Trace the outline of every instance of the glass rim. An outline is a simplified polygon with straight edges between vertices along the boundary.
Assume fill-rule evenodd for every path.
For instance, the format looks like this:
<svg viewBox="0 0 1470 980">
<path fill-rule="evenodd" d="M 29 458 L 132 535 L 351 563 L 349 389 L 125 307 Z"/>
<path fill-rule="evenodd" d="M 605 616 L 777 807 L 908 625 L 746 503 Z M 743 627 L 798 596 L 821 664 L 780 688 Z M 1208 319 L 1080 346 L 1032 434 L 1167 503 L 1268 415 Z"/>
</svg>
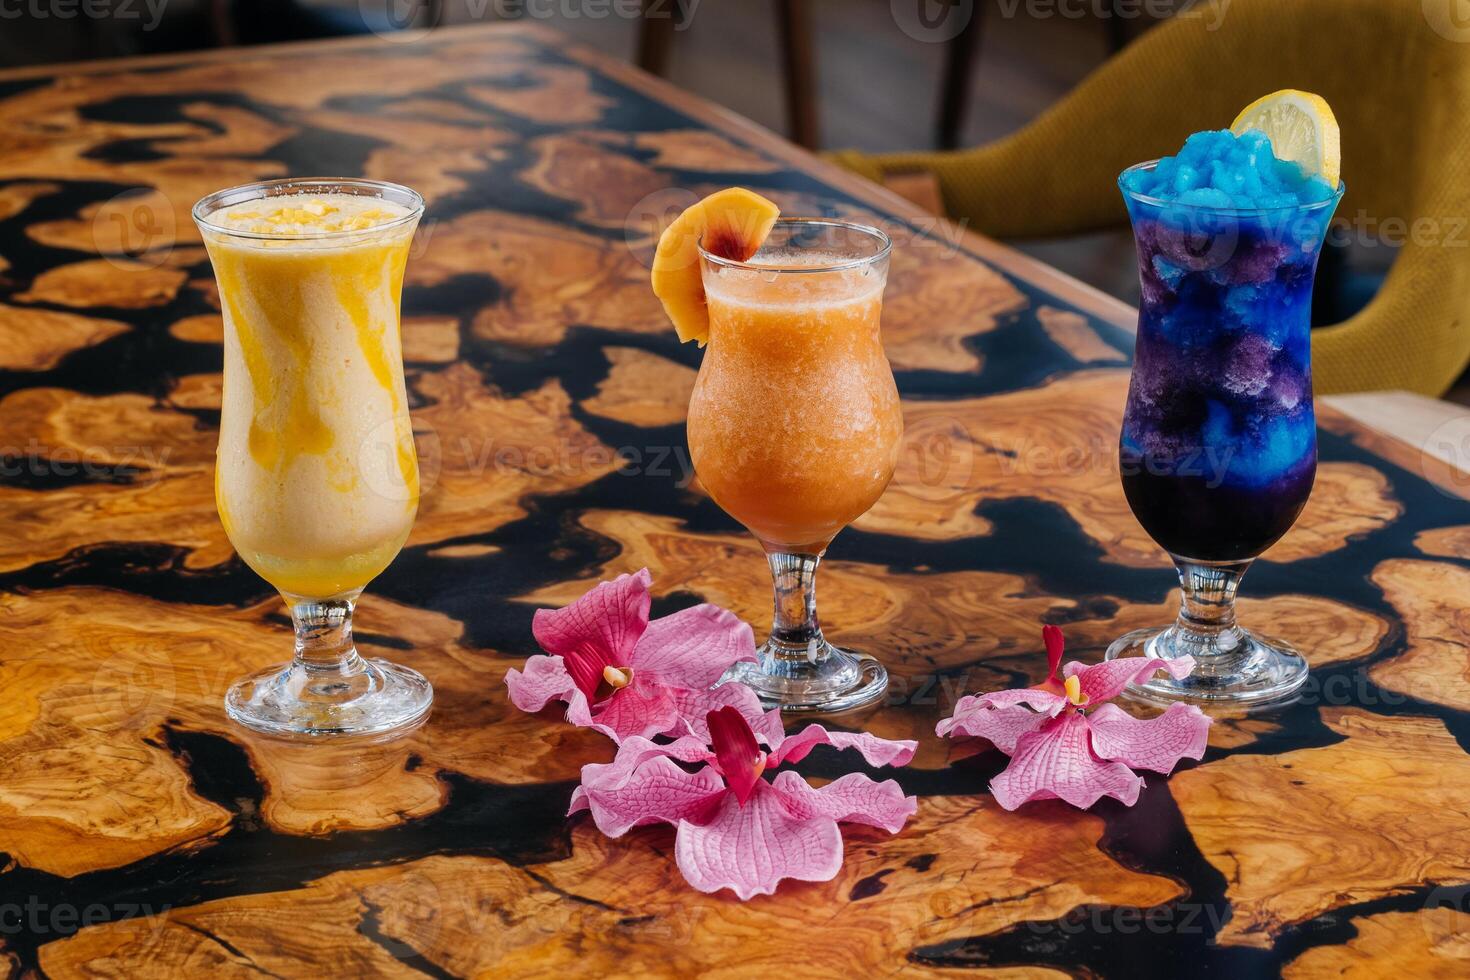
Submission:
<svg viewBox="0 0 1470 980">
<path fill-rule="evenodd" d="M 828 264 L 795 266 L 735 260 L 715 255 L 704 248 L 702 235 L 696 246 L 701 258 L 714 266 L 758 272 L 790 274 L 838 272 L 870 265 L 889 256 L 892 249 L 892 241 L 889 235 L 878 227 L 864 223 L 832 218 L 808 217 L 784 217 L 776 219 L 774 226 L 838 228 L 859 233 L 875 240 L 878 244 L 878 250 L 871 255 Z"/>
<path fill-rule="evenodd" d="M 200 228 L 212 233 L 233 238 L 260 241 L 329 241 L 363 237 L 402 227 L 420 219 L 425 211 L 425 200 L 416 190 L 397 183 L 366 178 L 288 177 L 249 182 L 215 191 L 196 201 L 190 214 Z M 224 227 L 209 220 L 209 216 L 230 205 L 273 197 L 288 197 L 290 193 L 270 194 L 270 190 L 289 187 L 338 189 L 319 193 L 342 193 L 341 188 L 363 188 L 381 192 L 374 196 L 388 200 L 386 192 L 406 197 L 407 214 L 384 223 L 367 228 L 314 233 L 264 233 Z"/>
<path fill-rule="evenodd" d="M 1155 197 L 1130 190 L 1124 183 L 1124 178 L 1132 173 L 1152 170 L 1161 162 L 1162 157 L 1136 163 L 1124 169 L 1117 178 L 1117 183 L 1124 196 L 1132 200 L 1165 209 L 1176 209 L 1225 216 L 1253 216 L 1294 212 L 1310 212 L 1335 205 L 1340 201 L 1346 190 L 1346 183 L 1340 179 L 1331 197 L 1320 201 L 1263 208 L 1233 208 L 1188 204 Z"/>
</svg>

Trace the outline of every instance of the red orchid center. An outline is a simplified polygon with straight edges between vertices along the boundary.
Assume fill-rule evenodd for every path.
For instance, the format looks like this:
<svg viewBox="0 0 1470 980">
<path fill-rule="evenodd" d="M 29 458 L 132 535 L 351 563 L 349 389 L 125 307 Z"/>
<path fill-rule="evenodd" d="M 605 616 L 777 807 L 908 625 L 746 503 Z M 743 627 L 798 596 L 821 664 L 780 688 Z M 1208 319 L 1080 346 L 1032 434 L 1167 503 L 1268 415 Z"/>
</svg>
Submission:
<svg viewBox="0 0 1470 980">
<path fill-rule="evenodd" d="M 576 686 L 586 697 L 590 706 L 630 685 L 633 675 L 633 667 L 614 663 L 610 657 L 600 649 L 585 646 L 562 654 L 563 665 Z"/>
<path fill-rule="evenodd" d="M 710 734 L 710 743 L 715 755 L 715 765 L 728 787 L 735 795 L 740 805 L 744 805 L 754 791 L 767 765 L 768 757 L 761 749 L 747 720 L 734 706 L 727 705 L 707 714 L 706 719 Z"/>
</svg>

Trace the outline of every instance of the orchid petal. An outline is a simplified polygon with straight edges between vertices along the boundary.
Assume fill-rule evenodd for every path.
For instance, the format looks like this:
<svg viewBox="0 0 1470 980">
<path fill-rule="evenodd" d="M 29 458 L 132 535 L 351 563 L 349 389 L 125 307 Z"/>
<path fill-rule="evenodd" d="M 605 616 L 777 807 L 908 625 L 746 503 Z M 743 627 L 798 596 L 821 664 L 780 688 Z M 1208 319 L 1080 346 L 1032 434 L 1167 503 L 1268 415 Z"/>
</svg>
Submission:
<svg viewBox="0 0 1470 980">
<path fill-rule="evenodd" d="M 1129 684 L 1141 684 L 1148 680 L 1160 669 L 1166 669 L 1176 680 L 1187 676 L 1195 665 L 1192 657 L 1184 656 L 1170 659 L 1150 657 L 1121 658 L 1092 665 L 1087 665 L 1074 661 L 1067 664 L 1063 671 L 1066 677 L 1077 676 L 1087 704 L 1095 705 L 1111 700 L 1123 692 Z"/>
<path fill-rule="evenodd" d="M 1018 740 L 1015 752 L 1008 767 L 991 781 L 990 788 L 998 804 L 1006 810 L 1013 810 L 1030 801 L 1059 798 L 1074 806 L 1086 809 L 1104 795 L 1112 796 L 1131 806 L 1137 799 L 1143 780 L 1122 764 L 1098 759 L 1091 751 L 1087 716 L 1077 713 L 1069 713 L 1051 720 L 1035 731 L 1024 734 Z"/>
<path fill-rule="evenodd" d="M 533 634 L 544 650 L 562 657 L 567 671 L 589 702 L 594 702 L 605 666 L 625 667 L 631 664 L 635 648 L 648 625 L 651 577 L 645 567 L 636 574 L 620 576 L 610 582 L 600 583 L 570 605 L 556 610 L 538 609 L 533 616 Z"/>
<path fill-rule="evenodd" d="M 586 771 L 597 767 L 585 766 L 582 784 L 573 795 L 569 813 L 588 808 L 598 829 L 608 837 L 619 837 L 633 827 L 656 823 L 677 823 L 681 820 L 707 818 L 722 797 L 731 796 L 719 776 L 708 766 L 690 774 L 665 755 L 656 755 L 641 762 L 629 772 L 588 776 Z"/>
<path fill-rule="evenodd" d="M 614 741 L 619 743 L 633 736 L 650 737 L 668 732 L 676 727 L 680 716 L 673 690 L 652 683 L 636 673 L 630 685 L 615 692 L 591 710 L 589 725 L 609 735 Z"/>
<path fill-rule="evenodd" d="M 762 734 L 765 717 L 758 696 L 748 687 L 742 684 L 726 684 L 700 691 L 676 687 L 667 689 L 679 721 L 665 730 L 664 734 L 692 734 L 707 744 L 709 739 L 709 731 L 706 719 L 708 713 L 724 706 L 732 706 L 744 716 L 759 739 Z"/>
<path fill-rule="evenodd" d="M 850 773 L 819 788 L 813 788 L 794 771 L 787 770 L 777 774 L 772 787 L 792 816 L 802 819 L 824 816 L 842 822 L 857 822 L 881 828 L 895 834 L 917 810 L 917 797 L 906 796 L 895 780 L 875 781 L 861 773 Z"/>
<path fill-rule="evenodd" d="M 754 790 L 765 767 L 766 757 L 757 741 L 749 723 L 736 707 L 727 705 L 708 713 L 706 719 L 716 763 L 727 784 L 741 805 L 745 804 Z"/>
<path fill-rule="evenodd" d="M 700 604 L 651 622 L 639 641 L 629 663 L 637 673 L 656 678 L 668 686 L 703 689 L 716 684 L 733 663 L 757 660 L 752 628 L 726 609 L 708 604 Z"/>
<path fill-rule="evenodd" d="M 671 742 L 657 745 L 662 754 L 674 759 L 688 763 L 715 762 L 715 757 L 705 738 L 696 736 L 683 736 Z"/>
<path fill-rule="evenodd" d="M 687 881 L 699 891 L 710 893 L 729 887 L 742 901 L 758 894 L 772 894 L 781 880 L 788 878 L 809 881 L 827 881 L 836 876 L 842 864 L 842 836 L 835 820 L 822 816 L 797 817 L 788 812 L 781 796 L 762 780 L 743 806 L 732 793 L 723 794 L 713 815 L 707 822 L 680 821 L 675 842 L 676 862 Z"/>
<path fill-rule="evenodd" d="M 636 673 L 633 683 L 618 691 L 587 713 L 568 711 L 568 717 L 573 723 L 596 729 L 619 743 L 631 736 L 696 736 L 702 745 L 709 742 L 706 714 L 725 706 L 732 706 L 753 723 L 762 720 L 761 704 L 754 692 L 742 685 L 730 685 L 704 690 L 660 686 L 655 680 Z M 583 705 L 585 700 L 578 690 L 572 694 Z"/>
<path fill-rule="evenodd" d="M 1008 708 L 1023 704 L 1042 713 L 1047 717 L 1053 717 L 1060 713 L 1068 704 L 1067 698 L 1061 694 L 1035 688 L 1022 688 L 997 691 L 970 696 L 963 700 L 973 699 L 972 706 L 976 708 L 986 707 L 999 708 Z"/>
<path fill-rule="evenodd" d="M 997 708 L 976 707 L 977 699 L 971 695 L 959 701 L 952 716 L 939 722 L 935 733 L 943 738 L 954 735 L 987 738 L 1001 751 L 1008 755 L 1014 754 L 1017 740 L 1021 735 L 1038 728 L 1050 719 L 1050 715 L 1019 706 Z"/>
<path fill-rule="evenodd" d="M 658 756 L 664 756 L 687 763 L 704 763 L 714 761 L 714 756 L 707 746 L 705 739 L 693 736 L 680 737 L 671 742 L 658 743 L 641 736 L 633 736 L 622 742 L 612 763 L 600 765 L 592 774 L 597 779 L 611 779 L 612 773 L 630 771 L 645 760 Z M 584 775 L 588 771 L 584 766 Z"/>
<path fill-rule="evenodd" d="M 760 720 L 752 720 L 752 727 L 758 738 L 762 739 L 769 749 L 779 746 L 785 738 L 785 731 L 779 708 L 772 708 L 762 714 Z M 732 686 L 727 684 L 721 687 Z M 755 699 L 759 702 L 759 696 Z"/>
<path fill-rule="evenodd" d="M 691 740 L 681 739 L 671 744 L 660 744 L 640 736 L 633 736 L 621 744 L 612 761 L 608 763 L 596 763 L 584 765 L 582 771 L 582 785 L 602 789 L 615 788 L 627 782 L 644 762 L 660 756 L 676 758 L 685 761 L 702 761 L 696 757 L 686 758 L 693 755 Z"/>
<path fill-rule="evenodd" d="M 1054 625 L 1043 625 L 1042 634 L 1048 657 L 1048 666 L 1047 679 L 1050 680 L 1056 677 L 1065 646 L 1065 638 L 1060 628 Z"/>
<path fill-rule="evenodd" d="M 520 710 L 533 713 L 542 710 L 550 701 L 565 700 L 576 685 L 566 670 L 560 657 L 540 655 L 533 655 L 524 663 L 524 671 L 513 668 L 507 670 L 505 680 L 511 702 Z"/>
<path fill-rule="evenodd" d="M 807 756 L 813 748 L 819 745 L 829 745 L 840 750 L 856 749 L 871 766 L 905 765 L 913 758 L 918 742 L 911 740 L 888 740 L 866 733 L 829 732 L 820 724 L 811 724 L 797 734 L 782 739 L 772 750 L 770 764 L 797 763 Z"/>
<path fill-rule="evenodd" d="M 1211 718 L 1194 705 L 1174 703 L 1160 716 L 1149 719 L 1135 718 L 1114 704 L 1105 704 L 1088 715 L 1092 749 L 1099 758 L 1120 762 L 1132 768 L 1169 774 L 1182 758 L 1200 759 L 1206 749 Z"/>
<path fill-rule="evenodd" d="M 565 716 L 567 721 L 574 726 L 594 729 L 606 735 L 616 742 L 620 741 L 618 735 L 607 726 L 598 723 L 593 713 L 593 708 L 581 690 L 574 686 L 566 694 L 567 711 Z"/>
</svg>

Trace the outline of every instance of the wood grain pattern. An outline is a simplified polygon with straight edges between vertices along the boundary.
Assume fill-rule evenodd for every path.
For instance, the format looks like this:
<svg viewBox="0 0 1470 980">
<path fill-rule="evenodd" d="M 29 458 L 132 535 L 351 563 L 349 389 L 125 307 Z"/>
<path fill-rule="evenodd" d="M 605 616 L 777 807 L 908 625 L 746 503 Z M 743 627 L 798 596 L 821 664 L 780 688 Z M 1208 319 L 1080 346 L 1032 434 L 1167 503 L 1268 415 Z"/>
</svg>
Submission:
<svg viewBox="0 0 1470 980">
<path fill-rule="evenodd" d="M 1127 353 L 1108 343 L 1089 326 L 1086 318 L 1072 311 L 1054 309 L 1046 305 L 1036 309 L 1036 317 L 1049 338 L 1079 362 L 1085 363 L 1100 362 L 1126 362 L 1129 358 Z"/>
<path fill-rule="evenodd" d="M 1324 710 L 1322 723 L 1346 740 L 1335 744 L 1268 755 L 1240 755 L 1178 776 L 1170 786 L 1201 853 L 1227 876 L 1233 917 L 1216 938 L 1222 943 L 1269 945 L 1283 928 L 1306 921 L 1340 905 L 1352 906 L 1441 881 L 1463 881 L 1470 872 L 1470 759 L 1444 724 L 1434 719 L 1370 714 L 1357 708 Z M 1294 800 L 1289 812 L 1272 804 L 1283 797 Z M 1366 781 L 1378 791 L 1359 792 Z"/>
<path fill-rule="evenodd" d="M 842 904 L 847 910 L 820 962 L 801 966 L 809 940 L 771 903 L 738 904 L 689 892 L 661 853 L 672 846 L 672 833 L 651 832 L 630 843 L 608 841 L 585 824 L 572 833 L 570 857 L 541 872 L 483 858 L 427 858 L 384 873 L 382 869 L 345 872 L 313 881 L 307 888 L 204 903 L 158 921 L 141 918 L 88 931 L 43 951 L 42 967 L 72 972 L 105 958 L 144 963 L 146 950 L 162 951 L 166 960 L 200 969 L 264 970 L 289 975 L 314 944 L 330 945 L 347 975 L 397 974 L 386 953 L 413 951 L 452 975 L 557 976 L 688 976 L 706 972 L 778 969 L 799 976 L 835 976 L 892 956 L 895 930 L 938 944 L 978 922 L 995 929 L 1053 917 L 1081 904 L 1104 902 L 1150 906 L 1179 896 L 1179 886 L 1163 878 L 1122 871 L 1096 848 L 1102 821 L 1052 809 L 1041 818 L 1051 832 L 1042 840 L 1034 821 L 1005 814 L 989 802 L 941 797 L 914 818 L 923 835 L 910 834 L 897 853 L 875 833 L 850 833 L 848 860 L 835 881 L 795 887 L 797 896 L 816 909 Z M 965 844 L 983 822 L 1011 835 L 978 853 Z"/>
<path fill-rule="evenodd" d="M 74 351 L 98 344 L 130 329 L 126 323 L 49 310 L 11 306 L 0 309 L 6 329 L 0 340 L 0 368 L 21 371 L 44 371 L 56 367 L 66 356 Z"/>
<path fill-rule="evenodd" d="M 1302 520 L 1248 576 L 1240 616 L 1302 646 L 1315 673 L 1301 702 L 1268 712 L 1219 717 L 1204 761 L 1148 783 L 1138 805 L 1077 813 L 1053 802 L 1005 814 L 985 789 L 1004 759 L 931 734 L 961 694 L 1040 680 L 1039 623 L 1063 625 L 1073 657 L 1094 661 L 1117 634 L 1172 617 L 1178 584 L 1122 498 L 1115 455 L 1131 345 L 1129 311 L 1031 259 L 945 225 L 744 122 L 533 28 L 505 27 L 12 73 L 0 86 L 0 670 L 0 972 L 21 976 L 687 976 L 691 975 L 1087 977 L 1459 974 L 1470 898 L 1470 698 L 1463 474 L 1324 408 L 1319 483 Z M 881 225 L 896 241 L 883 327 L 908 423 L 897 478 L 882 501 L 834 544 L 821 580 L 821 609 L 833 637 L 883 657 L 894 679 L 886 704 L 838 724 L 922 740 L 914 765 L 894 775 L 921 801 L 913 823 L 896 838 L 850 827 L 840 876 L 746 903 L 693 892 L 676 876 L 667 829 L 641 829 L 613 842 L 564 812 L 580 766 L 610 757 L 606 739 L 508 704 L 504 673 L 533 651 L 530 615 L 614 573 L 651 567 L 657 614 L 715 601 L 764 629 L 770 590 L 759 548 L 704 495 L 689 463 L 682 419 L 701 353 L 677 342 L 646 280 L 660 216 L 694 195 L 731 183 L 749 184 L 793 213 L 841 214 Z M 290 640 L 278 599 L 232 555 L 212 504 L 222 342 L 218 297 L 188 209 L 205 192 L 254 178 L 310 173 L 364 174 L 412 183 L 431 201 L 406 274 L 403 345 L 425 494 L 414 536 L 359 606 L 358 646 L 419 668 L 436 684 L 436 711 L 427 727 L 391 746 L 302 748 L 247 736 L 224 719 L 220 696 L 232 677 L 285 658 Z M 814 781 L 836 777 L 850 763 L 820 750 L 800 766 Z"/>
<path fill-rule="evenodd" d="M 1461 645 L 1470 628 L 1470 611 L 1459 599 L 1470 584 L 1470 569 L 1460 565 L 1407 560 L 1384 561 L 1374 570 L 1373 581 L 1401 614 L 1406 630 L 1406 650 L 1399 656 L 1374 665 L 1369 672 L 1374 682 L 1387 690 L 1412 698 L 1454 708 L 1459 711 L 1470 711 L 1470 659 L 1460 655 Z"/>
<path fill-rule="evenodd" d="M 697 371 L 654 354 L 634 348 L 608 346 L 603 351 L 610 365 L 607 377 L 599 386 L 595 396 L 583 401 L 582 405 L 588 412 L 634 426 L 653 428 L 679 424 L 684 420 L 685 410 L 693 389 Z"/>
<path fill-rule="evenodd" d="M 1430 980 L 1453 980 L 1470 973 L 1470 916 L 1450 905 L 1437 911 L 1384 913 L 1357 920 L 1357 936 L 1343 945 L 1311 949 L 1287 966 L 1282 975 L 1289 980 L 1310 980 L 1321 976 L 1344 980 L 1368 980 L 1401 972 Z"/>
<path fill-rule="evenodd" d="M 1470 556 L 1470 525 L 1458 525 L 1449 527 L 1426 530 L 1418 535 L 1415 540 L 1416 547 L 1426 555 L 1457 559 Z"/>
<path fill-rule="evenodd" d="M 127 309 L 164 305 L 174 298 L 188 276 L 183 271 L 126 259 L 104 259 L 79 262 L 48 270 L 35 278 L 29 290 L 15 294 L 16 300 L 36 304 L 50 304 L 81 308 L 101 307 Z"/>
</svg>

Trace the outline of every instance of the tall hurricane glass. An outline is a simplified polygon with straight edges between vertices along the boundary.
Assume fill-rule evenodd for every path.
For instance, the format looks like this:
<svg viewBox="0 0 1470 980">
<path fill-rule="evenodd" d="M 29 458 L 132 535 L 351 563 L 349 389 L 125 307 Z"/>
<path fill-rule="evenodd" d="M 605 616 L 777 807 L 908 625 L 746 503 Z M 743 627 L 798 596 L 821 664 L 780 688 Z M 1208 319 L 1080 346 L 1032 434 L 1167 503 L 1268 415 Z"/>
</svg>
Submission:
<svg viewBox="0 0 1470 980">
<path fill-rule="evenodd" d="M 877 502 L 894 473 L 903 428 L 898 393 L 880 338 L 880 314 L 891 245 L 881 230 L 851 223 L 814 219 L 780 219 L 759 251 L 743 263 L 700 252 L 709 316 L 709 341 L 689 405 L 688 436 L 695 471 L 711 498 L 753 533 L 768 555 L 775 591 L 774 625 L 756 664 L 738 665 L 727 678 L 751 685 L 766 704 L 793 711 L 841 711 L 870 703 L 883 696 L 887 672 L 873 657 L 836 647 L 825 639 L 817 619 L 814 590 L 817 567 L 834 535 Z"/>
<path fill-rule="evenodd" d="M 397 556 L 415 520 L 419 493 L 417 462 L 406 398 L 400 338 L 400 294 L 411 241 L 424 208 L 421 196 L 404 186 L 361 180 L 287 180 L 258 183 L 219 192 L 200 201 L 193 210 L 216 274 L 224 322 L 224 383 L 215 498 L 226 533 L 243 560 L 282 594 L 294 622 L 296 638 L 292 662 L 241 679 L 228 690 L 225 704 L 230 717 L 250 728 L 277 736 L 390 736 L 411 729 L 426 717 L 433 697 L 430 683 L 413 669 L 359 656 L 351 639 L 353 608 L 363 588 Z"/>
<path fill-rule="evenodd" d="M 1316 262 L 1341 190 L 1323 202 L 1249 211 L 1190 206 L 1148 198 L 1128 190 L 1128 171 L 1121 182 L 1136 238 L 1142 293 L 1135 356 L 1120 445 L 1122 481 L 1131 509 L 1145 529 L 1173 558 L 1182 585 L 1182 608 L 1173 626 L 1135 631 L 1115 641 L 1105 656 L 1194 657 L 1194 672 L 1180 681 L 1167 676 L 1130 689 L 1144 700 L 1258 703 L 1288 698 L 1307 680 L 1307 662 L 1286 642 L 1247 631 L 1236 623 L 1234 601 L 1239 582 L 1252 561 L 1289 530 L 1308 499 L 1314 481 L 1317 453 L 1310 359 L 1310 305 Z"/>
</svg>

